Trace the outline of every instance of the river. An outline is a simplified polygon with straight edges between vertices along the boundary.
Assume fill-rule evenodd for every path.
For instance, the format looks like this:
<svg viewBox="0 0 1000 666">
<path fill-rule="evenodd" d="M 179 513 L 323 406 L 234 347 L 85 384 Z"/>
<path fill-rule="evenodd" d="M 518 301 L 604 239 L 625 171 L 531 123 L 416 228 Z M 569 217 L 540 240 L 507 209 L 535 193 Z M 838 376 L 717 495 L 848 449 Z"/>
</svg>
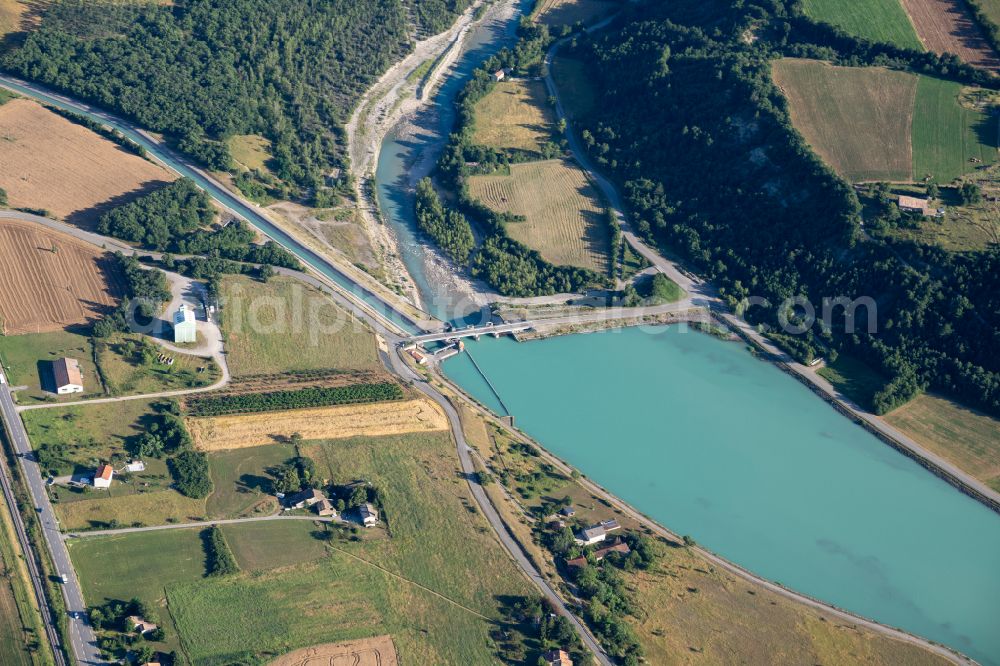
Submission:
<svg viewBox="0 0 1000 666">
<path fill-rule="evenodd" d="M 413 189 L 418 180 L 429 173 L 441 152 L 455 121 L 454 100 L 475 69 L 501 48 L 515 44 L 518 20 L 521 13 L 533 4 L 533 0 L 514 0 L 516 11 L 512 17 L 494 17 L 495 13 L 504 14 L 502 6 L 495 7 L 485 19 L 470 30 L 463 43 L 463 51 L 442 78 L 428 105 L 411 124 L 416 126 L 416 131 L 390 132 L 381 145 L 375 174 L 379 206 L 397 237 L 401 257 L 421 295 L 424 310 L 445 321 L 472 323 L 480 321 L 481 308 L 469 298 L 467 291 L 457 286 L 449 264 L 428 248 L 415 228 Z"/>
<path fill-rule="evenodd" d="M 849 610 L 952 646 L 987 664 L 1000 664 L 1000 518 L 846 419 L 795 380 L 749 354 L 741 345 L 672 327 L 568 336 L 521 344 L 506 339 L 467 343 L 468 347 L 522 427 L 546 447 L 649 516 L 756 573 Z M 475 67 L 504 44 L 512 43 L 516 20 L 474 28 L 460 57 L 435 95 L 433 111 L 418 119 L 419 132 L 388 136 L 382 145 L 376 175 L 380 207 L 399 238 L 402 257 L 431 313 L 448 321 L 473 317 L 476 310 L 440 274 L 441 267 L 413 227 L 412 188 L 437 157 L 454 122 L 453 99 Z M 492 392 L 464 354 L 445 362 L 447 374 L 482 402 L 502 412 Z"/>
</svg>

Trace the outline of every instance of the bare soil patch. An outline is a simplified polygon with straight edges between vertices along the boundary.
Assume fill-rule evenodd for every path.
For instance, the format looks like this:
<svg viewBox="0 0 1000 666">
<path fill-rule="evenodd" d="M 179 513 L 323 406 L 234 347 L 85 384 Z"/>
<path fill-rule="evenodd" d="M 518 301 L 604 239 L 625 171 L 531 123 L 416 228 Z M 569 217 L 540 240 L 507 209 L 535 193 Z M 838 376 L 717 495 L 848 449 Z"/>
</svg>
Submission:
<svg viewBox="0 0 1000 666">
<path fill-rule="evenodd" d="M 44 210 L 69 222 L 86 226 L 93 223 L 102 211 L 157 188 L 175 179 L 173 174 L 30 100 L 14 99 L 0 106 L 0 186 L 7 191 L 10 205 Z"/>
<path fill-rule="evenodd" d="M 396 666 L 398 662 L 394 645 L 390 636 L 386 635 L 377 637 L 340 643 L 327 643 L 297 650 L 272 661 L 268 666 Z"/>
<path fill-rule="evenodd" d="M 55 331 L 73 325 L 86 323 L 104 314 L 112 308 L 121 292 L 120 278 L 113 271 L 107 254 L 69 236 L 41 228 L 29 222 L 4 220 L 0 222 L 0 290 L 0 332 L 6 335 Z M 0 151 L 0 163 L 4 158 Z"/>
<path fill-rule="evenodd" d="M 910 17 L 919 38 L 928 50 L 938 53 L 951 52 L 969 64 L 995 71 L 1000 71 L 1000 59 L 997 54 L 986 41 L 981 30 L 960 0 L 901 0 L 903 6 Z"/>
<path fill-rule="evenodd" d="M 283 442 L 294 433 L 300 433 L 305 440 L 336 439 L 359 436 L 381 436 L 447 430 L 448 422 L 438 406 L 423 398 L 397 402 L 339 406 L 231 416 L 188 418 L 186 422 L 197 449 L 205 451 L 230 450 Z"/>
</svg>

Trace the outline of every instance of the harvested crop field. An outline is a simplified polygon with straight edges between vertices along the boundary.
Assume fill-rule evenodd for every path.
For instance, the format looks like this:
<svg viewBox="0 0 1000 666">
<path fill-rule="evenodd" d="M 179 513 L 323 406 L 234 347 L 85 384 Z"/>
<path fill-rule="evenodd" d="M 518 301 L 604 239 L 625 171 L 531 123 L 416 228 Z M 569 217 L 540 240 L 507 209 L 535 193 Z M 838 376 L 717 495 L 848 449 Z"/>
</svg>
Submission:
<svg viewBox="0 0 1000 666">
<path fill-rule="evenodd" d="M 4 267 L 0 274 L 0 332 L 6 335 L 55 331 L 71 325 L 85 323 L 102 315 L 113 307 L 121 290 L 120 279 L 111 267 L 108 255 L 86 243 L 28 222 L 4 219 L 0 223 L 0 263 Z M 0 164 L 6 153 L 0 150 Z"/>
<path fill-rule="evenodd" d="M 74 123 L 32 101 L 15 98 L 0 107 L 0 186 L 7 191 L 10 206 L 44 210 L 69 222 L 86 226 L 94 222 L 102 210 L 159 187 L 176 178 L 170 172 L 124 149 L 84 127 Z"/>
<path fill-rule="evenodd" d="M 606 0 L 540 0 L 536 14 L 536 21 L 549 26 L 573 25 L 580 21 L 585 25 L 611 13 L 620 4 Z"/>
<path fill-rule="evenodd" d="M 398 663 L 395 647 L 390 636 L 380 636 L 372 638 L 356 640 L 342 643 L 328 643 L 297 650 L 270 662 L 269 666 L 394 666 Z"/>
<path fill-rule="evenodd" d="M 792 122 L 817 154 L 841 175 L 850 180 L 909 180 L 912 172 L 912 152 L 910 129 L 918 78 L 914 75 L 871 67 L 861 68 L 839 67 L 812 60 L 786 58 L 773 62 L 772 76 L 788 100 Z"/>
<path fill-rule="evenodd" d="M 382 436 L 416 432 L 429 432 L 447 430 L 448 421 L 437 405 L 422 398 L 407 401 L 359 405 L 351 405 L 243 415 L 196 418 L 188 418 L 186 422 L 197 449 L 205 451 L 227 450 L 252 447 L 286 441 L 289 436 L 297 432 L 306 440 L 323 439 L 337 439 L 359 436 Z"/>
<path fill-rule="evenodd" d="M 482 175 L 469 177 L 468 182 L 471 195 L 495 211 L 512 213 L 524 216 L 526 220 L 507 224 L 506 231 L 512 238 L 539 252 L 544 259 L 554 264 L 582 267 L 603 273 L 608 271 L 610 256 L 610 233 L 604 217 L 604 210 L 596 191 L 579 168 L 565 160 L 547 160 L 536 162 L 510 165 L 510 175 Z"/>
<path fill-rule="evenodd" d="M 967 63 L 995 71 L 1000 71 L 1000 61 L 997 54 L 986 41 L 979 26 L 975 23 L 961 0 L 901 0 L 903 6 L 908 14 L 921 41 L 928 50 L 938 53 L 951 52 Z"/>
<path fill-rule="evenodd" d="M 826 22 L 842 29 L 850 34 L 873 41 L 890 43 L 901 47 L 922 50 L 921 44 L 907 14 L 898 0 L 866 0 L 862 2 L 855 0 L 803 0 L 802 5 L 804 13 L 815 20 Z"/>
<path fill-rule="evenodd" d="M 552 140 L 553 124 L 552 113 L 546 105 L 546 92 L 542 81 L 502 81 L 488 94 L 475 105 L 473 142 L 480 145 L 503 149 L 517 149 L 540 152 L 543 145 Z"/>
<path fill-rule="evenodd" d="M 176 178 L 173 174 L 147 160 L 124 149 L 84 127 L 74 123 L 32 101 L 16 98 L 0 107 L 0 184 L 7 192 L 11 206 L 45 210 L 53 216 L 84 226 L 92 224 L 103 210 L 155 189 Z"/>
</svg>

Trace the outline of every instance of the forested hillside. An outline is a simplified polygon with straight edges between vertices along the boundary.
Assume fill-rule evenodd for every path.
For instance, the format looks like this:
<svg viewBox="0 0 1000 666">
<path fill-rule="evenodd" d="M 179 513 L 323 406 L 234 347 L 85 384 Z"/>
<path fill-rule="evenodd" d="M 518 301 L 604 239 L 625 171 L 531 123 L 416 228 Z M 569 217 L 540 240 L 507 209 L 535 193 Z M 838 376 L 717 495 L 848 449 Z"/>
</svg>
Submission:
<svg viewBox="0 0 1000 666">
<path fill-rule="evenodd" d="M 290 188 L 289 195 L 313 198 L 335 183 L 326 177 L 337 167 L 345 166 L 341 127 L 366 87 L 410 48 L 415 27 L 423 32 L 443 30 L 468 3 L 464 0 L 364 0 L 187 0 L 166 6 L 149 3 L 96 3 L 85 0 L 62 0 L 47 10 L 39 28 L 0 60 L 1 67 L 128 116 L 145 128 L 166 133 L 179 149 L 212 169 L 225 170 L 233 166 L 224 138 L 242 134 L 261 134 L 273 144 L 272 171 Z"/>
<path fill-rule="evenodd" d="M 586 61 L 602 104 L 580 123 L 587 148 L 625 192 L 634 224 L 644 234 L 680 254 L 697 271 L 714 281 L 733 305 L 750 295 L 768 299 L 772 307 L 754 306 L 746 313 L 750 321 L 776 325 L 779 304 L 790 296 L 805 296 L 819 314 L 823 298 L 871 296 L 877 303 L 877 333 L 867 333 L 865 308 L 859 309 L 856 333 L 845 335 L 841 308 L 832 334 L 816 324 L 807 334 L 783 342 L 803 357 L 832 348 L 849 351 L 894 378 L 875 398 L 875 407 L 883 412 L 928 387 L 946 391 L 998 415 L 1000 410 L 1000 249 L 984 251 L 952 254 L 926 246 L 865 238 L 859 227 L 860 204 L 853 191 L 812 153 L 791 125 L 785 100 L 770 78 L 770 59 L 783 55 L 824 59 L 839 64 L 875 64 L 935 74 L 961 82 L 997 87 L 997 79 L 950 58 L 861 41 L 805 18 L 793 2 L 675 0 L 634 5 L 610 28 L 590 38 L 581 37 L 571 54 Z"/>
</svg>

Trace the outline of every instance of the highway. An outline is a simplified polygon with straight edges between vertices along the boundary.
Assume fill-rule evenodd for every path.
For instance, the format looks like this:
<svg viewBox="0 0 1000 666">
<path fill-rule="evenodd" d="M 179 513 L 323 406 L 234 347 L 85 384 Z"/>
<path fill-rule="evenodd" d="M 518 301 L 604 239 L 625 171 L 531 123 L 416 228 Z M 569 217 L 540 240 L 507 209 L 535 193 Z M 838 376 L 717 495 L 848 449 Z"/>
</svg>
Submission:
<svg viewBox="0 0 1000 666">
<path fill-rule="evenodd" d="M 19 462 L 36 510 L 42 534 L 50 552 L 57 574 L 66 576 L 67 582 L 61 585 L 68 614 L 71 653 L 80 664 L 104 664 L 96 645 L 96 638 L 88 618 L 81 588 L 58 526 L 46 489 L 41 470 L 31 454 L 31 448 L 26 431 L 18 414 L 8 385 L 4 382 L 0 387 L 0 411 Z M 57 637 L 52 635 L 55 618 L 51 618 L 49 609 L 41 595 L 40 600 L 47 622 L 49 637 L 55 652 L 60 643 Z M 40 574 L 33 565 L 32 550 L 28 543 L 23 545 L 36 587 L 41 583 Z M 9 505 L 16 521 L 20 522 L 17 505 L 8 498 Z M 4 473 L 4 490 L 7 495 L 7 479 Z"/>
</svg>

